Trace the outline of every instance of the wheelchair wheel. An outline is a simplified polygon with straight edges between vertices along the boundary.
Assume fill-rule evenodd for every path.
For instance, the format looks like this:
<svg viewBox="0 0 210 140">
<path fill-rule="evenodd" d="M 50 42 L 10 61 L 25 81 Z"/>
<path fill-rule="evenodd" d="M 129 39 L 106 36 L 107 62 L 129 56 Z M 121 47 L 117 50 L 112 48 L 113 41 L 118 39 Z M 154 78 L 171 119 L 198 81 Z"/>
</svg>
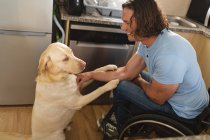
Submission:
<svg viewBox="0 0 210 140">
<path fill-rule="evenodd" d="M 145 139 L 154 138 L 173 137 L 182 136 L 195 135 L 190 129 L 180 123 L 169 118 L 161 115 L 151 114 L 142 114 L 131 119 L 127 122 L 121 130 L 119 136 L 119 140 L 130 139 Z"/>
</svg>

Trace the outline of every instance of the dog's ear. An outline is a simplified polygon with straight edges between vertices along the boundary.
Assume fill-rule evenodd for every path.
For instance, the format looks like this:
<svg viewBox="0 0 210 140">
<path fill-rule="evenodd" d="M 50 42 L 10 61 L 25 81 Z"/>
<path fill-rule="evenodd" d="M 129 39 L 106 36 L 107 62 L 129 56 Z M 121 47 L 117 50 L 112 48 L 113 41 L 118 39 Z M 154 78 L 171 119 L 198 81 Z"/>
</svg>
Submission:
<svg viewBox="0 0 210 140">
<path fill-rule="evenodd" d="M 42 56 L 40 59 L 38 69 L 38 75 L 42 75 L 41 74 L 46 72 L 47 70 L 48 64 L 51 60 L 50 56 Z"/>
</svg>

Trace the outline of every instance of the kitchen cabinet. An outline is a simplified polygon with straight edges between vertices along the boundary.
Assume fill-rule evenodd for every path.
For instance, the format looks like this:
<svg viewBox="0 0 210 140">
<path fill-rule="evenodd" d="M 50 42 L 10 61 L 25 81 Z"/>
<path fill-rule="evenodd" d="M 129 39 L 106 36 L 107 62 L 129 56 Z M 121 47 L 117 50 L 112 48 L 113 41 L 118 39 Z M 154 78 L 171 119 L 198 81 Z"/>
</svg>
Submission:
<svg viewBox="0 0 210 140">
<path fill-rule="evenodd" d="M 188 40 L 193 46 L 197 54 L 198 63 L 199 63 L 202 73 L 204 80 L 206 84 L 207 88 L 210 87 L 210 56 L 210 38 L 205 36 L 201 34 L 195 33 L 178 32 L 176 32 Z"/>
</svg>

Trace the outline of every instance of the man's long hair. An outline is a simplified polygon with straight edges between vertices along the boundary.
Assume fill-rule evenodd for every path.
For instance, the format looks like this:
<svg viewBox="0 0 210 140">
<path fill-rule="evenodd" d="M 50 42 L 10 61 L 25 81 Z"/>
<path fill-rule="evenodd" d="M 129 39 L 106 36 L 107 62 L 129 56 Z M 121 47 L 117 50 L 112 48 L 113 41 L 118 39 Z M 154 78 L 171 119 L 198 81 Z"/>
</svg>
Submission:
<svg viewBox="0 0 210 140">
<path fill-rule="evenodd" d="M 164 28 L 168 28 L 168 22 L 166 16 L 162 14 L 162 12 L 158 6 L 155 0 L 129 0 L 123 4 L 122 7 L 123 9 L 126 8 L 133 10 L 133 15 L 130 20 L 131 23 L 132 21 L 132 17 L 134 17 L 136 21 L 137 25 L 136 31 L 135 32 L 135 36 L 144 37 L 150 37 L 156 35 L 158 35 Z"/>
</svg>

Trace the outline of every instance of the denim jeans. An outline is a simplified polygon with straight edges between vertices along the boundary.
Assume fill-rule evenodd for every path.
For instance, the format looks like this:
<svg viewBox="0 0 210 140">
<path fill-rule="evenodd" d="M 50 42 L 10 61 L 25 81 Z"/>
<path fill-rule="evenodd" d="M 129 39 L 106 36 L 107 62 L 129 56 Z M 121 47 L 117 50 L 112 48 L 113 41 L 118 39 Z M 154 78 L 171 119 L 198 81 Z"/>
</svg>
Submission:
<svg viewBox="0 0 210 140">
<path fill-rule="evenodd" d="M 127 120 L 133 116 L 145 113 L 145 112 L 154 111 L 166 113 L 178 117 L 174 111 L 169 103 L 167 102 L 161 105 L 156 103 L 149 99 L 145 92 L 138 86 L 130 81 L 121 81 L 115 90 L 114 93 L 113 103 L 114 111 L 116 118 L 117 122 L 117 126 L 118 132 L 122 126 L 126 121 Z M 141 73 L 142 78 L 149 82 L 151 82 L 151 78 L 147 73 L 143 72 L 144 73 Z"/>
</svg>

